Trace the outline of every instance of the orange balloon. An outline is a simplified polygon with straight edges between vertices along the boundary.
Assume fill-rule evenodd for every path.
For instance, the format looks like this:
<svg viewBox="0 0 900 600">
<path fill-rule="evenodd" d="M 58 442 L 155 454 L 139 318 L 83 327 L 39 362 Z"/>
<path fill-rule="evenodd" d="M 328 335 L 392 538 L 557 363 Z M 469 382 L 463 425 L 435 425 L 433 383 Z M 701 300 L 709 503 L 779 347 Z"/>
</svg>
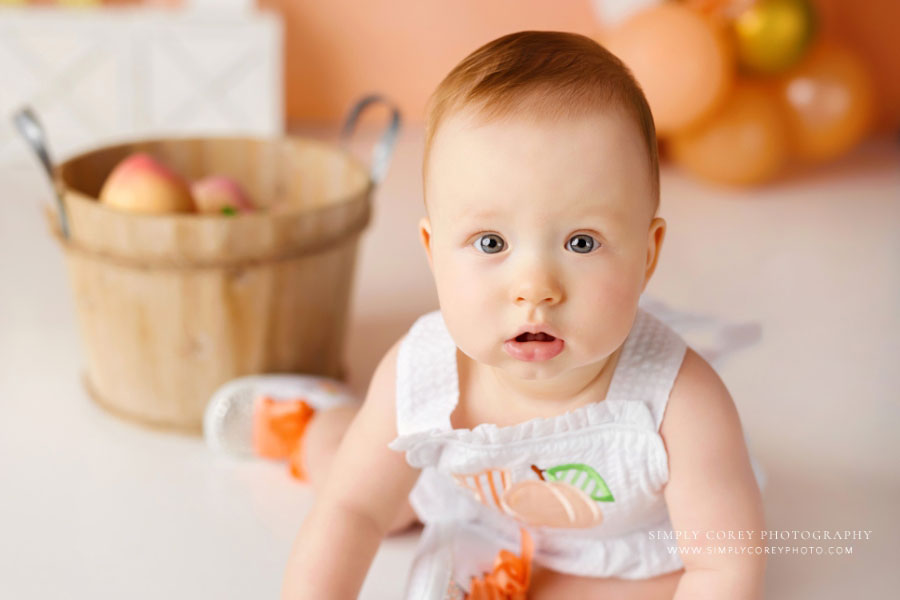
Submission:
<svg viewBox="0 0 900 600">
<path fill-rule="evenodd" d="M 852 52 L 828 42 L 815 48 L 803 62 L 785 76 L 780 86 L 780 94 L 786 104 L 790 136 L 794 153 L 802 159 L 810 161 L 824 161 L 841 155 L 861 140 L 871 129 L 875 107 L 872 82 L 863 64 Z"/>
<path fill-rule="evenodd" d="M 721 25 L 711 18 L 680 4 L 665 2 L 637 14 L 610 33 L 605 45 L 629 67 L 646 95 L 659 134 L 666 135 L 691 126 L 720 105 L 732 87 L 736 67 L 728 37 Z"/>
<path fill-rule="evenodd" d="M 725 17 L 732 18 L 750 7 L 757 0 L 683 0 L 684 4 L 694 9 L 711 14 L 717 14 Z"/>
<path fill-rule="evenodd" d="M 813 0 L 819 14 L 824 36 L 846 44 L 869 68 L 876 93 L 876 128 L 880 131 L 900 131 L 900 44 L 897 39 L 900 28 L 900 3 L 896 0 L 866 0 L 862 2 L 849 2 L 845 0 Z"/>
<path fill-rule="evenodd" d="M 785 123 L 783 109 L 778 100 L 770 91 L 759 85 L 744 82 L 738 84 L 732 95 L 721 109 L 701 124 L 672 138 L 669 145 L 670 155 L 680 165 L 697 175 L 713 181 L 734 184 L 753 184 L 769 180 L 777 174 L 786 162 L 788 155 L 788 142 L 783 132 Z"/>
</svg>

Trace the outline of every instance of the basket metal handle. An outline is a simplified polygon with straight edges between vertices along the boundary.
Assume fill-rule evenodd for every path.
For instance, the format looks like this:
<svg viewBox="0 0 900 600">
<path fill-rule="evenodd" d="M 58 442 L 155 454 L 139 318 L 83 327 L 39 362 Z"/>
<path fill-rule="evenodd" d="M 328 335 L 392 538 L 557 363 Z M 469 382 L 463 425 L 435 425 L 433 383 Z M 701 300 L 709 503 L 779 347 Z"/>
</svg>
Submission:
<svg viewBox="0 0 900 600">
<path fill-rule="evenodd" d="M 389 100 L 377 94 L 371 94 L 360 99 L 352 106 L 345 118 L 340 134 L 341 144 L 346 147 L 355 130 L 359 118 L 364 111 L 375 104 L 385 104 L 391 112 L 390 121 L 372 151 L 370 169 L 370 178 L 376 186 L 385 178 L 396 143 L 401 123 L 401 115 L 399 109 Z"/>
<path fill-rule="evenodd" d="M 65 239 L 70 238 L 69 221 L 59 184 L 50 155 L 45 132 L 33 110 L 26 105 L 13 115 L 13 121 L 17 129 L 38 158 L 50 182 L 54 192 L 61 232 Z"/>
</svg>

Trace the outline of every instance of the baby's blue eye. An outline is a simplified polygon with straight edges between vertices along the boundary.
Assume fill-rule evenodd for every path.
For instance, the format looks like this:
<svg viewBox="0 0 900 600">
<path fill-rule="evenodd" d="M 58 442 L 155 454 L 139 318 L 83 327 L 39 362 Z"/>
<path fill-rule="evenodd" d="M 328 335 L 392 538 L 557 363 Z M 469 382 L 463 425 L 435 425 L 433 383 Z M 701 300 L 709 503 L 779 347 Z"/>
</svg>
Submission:
<svg viewBox="0 0 900 600">
<path fill-rule="evenodd" d="M 589 235 L 585 234 L 578 234 L 569 239 L 565 247 L 577 253 L 584 253 L 582 254 L 590 253 L 594 248 L 600 246 L 599 242 Z"/>
<path fill-rule="evenodd" d="M 476 248 L 478 250 L 487 254 L 493 254 L 501 252 L 505 248 L 505 243 L 499 235 L 495 234 L 486 234 L 479 237 L 473 244 Z"/>
</svg>

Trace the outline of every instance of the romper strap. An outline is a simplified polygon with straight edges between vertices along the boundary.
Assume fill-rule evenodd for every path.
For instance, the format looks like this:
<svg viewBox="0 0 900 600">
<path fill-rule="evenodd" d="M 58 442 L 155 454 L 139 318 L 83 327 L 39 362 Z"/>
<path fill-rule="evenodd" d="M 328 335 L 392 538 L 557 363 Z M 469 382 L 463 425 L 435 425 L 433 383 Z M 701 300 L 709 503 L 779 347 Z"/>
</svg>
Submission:
<svg viewBox="0 0 900 600">
<path fill-rule="evenodd" d="M 450 416 L 458 402 L 458 377 L 456 359 L 457 348 L 447 329 L 440 311 L 436 310 L 420 317 L 411 327 L 402 341 L 398 350 L 396 373 L 396 405 L 397 431 L 399 436 L 436 429 L 451 430 Z"/>
<path fill-rule="evenodd" d="M 680 369 L 687 347 L 683 339 L 663 322 L 639 307 L 631 332 L 626 340 L 607 395 L 607 399 L 613 398 L 626 401 L 637 401 L 645 403 L 651 411 L 657 432 L 660 426 L 674 381 Z"/>
</svg>

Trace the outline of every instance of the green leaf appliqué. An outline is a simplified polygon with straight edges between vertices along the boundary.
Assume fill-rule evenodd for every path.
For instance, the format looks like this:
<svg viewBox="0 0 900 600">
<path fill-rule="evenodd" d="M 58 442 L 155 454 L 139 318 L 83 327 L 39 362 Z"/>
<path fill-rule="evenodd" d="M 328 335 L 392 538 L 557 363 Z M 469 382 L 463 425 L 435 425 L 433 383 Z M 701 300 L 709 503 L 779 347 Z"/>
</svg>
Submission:
<svg viewBox="0 0 900 600">
<path fill-rule="evenodd" d="M 600 502 L 614 502 L 613 495 L 603 478 L 591 466 L 580 463 L 573 463 L 554 466 L 545 471 L 549 481 L 562 481 L 579 488 L 586 493 L 594 500 Z"/>
</svg>

